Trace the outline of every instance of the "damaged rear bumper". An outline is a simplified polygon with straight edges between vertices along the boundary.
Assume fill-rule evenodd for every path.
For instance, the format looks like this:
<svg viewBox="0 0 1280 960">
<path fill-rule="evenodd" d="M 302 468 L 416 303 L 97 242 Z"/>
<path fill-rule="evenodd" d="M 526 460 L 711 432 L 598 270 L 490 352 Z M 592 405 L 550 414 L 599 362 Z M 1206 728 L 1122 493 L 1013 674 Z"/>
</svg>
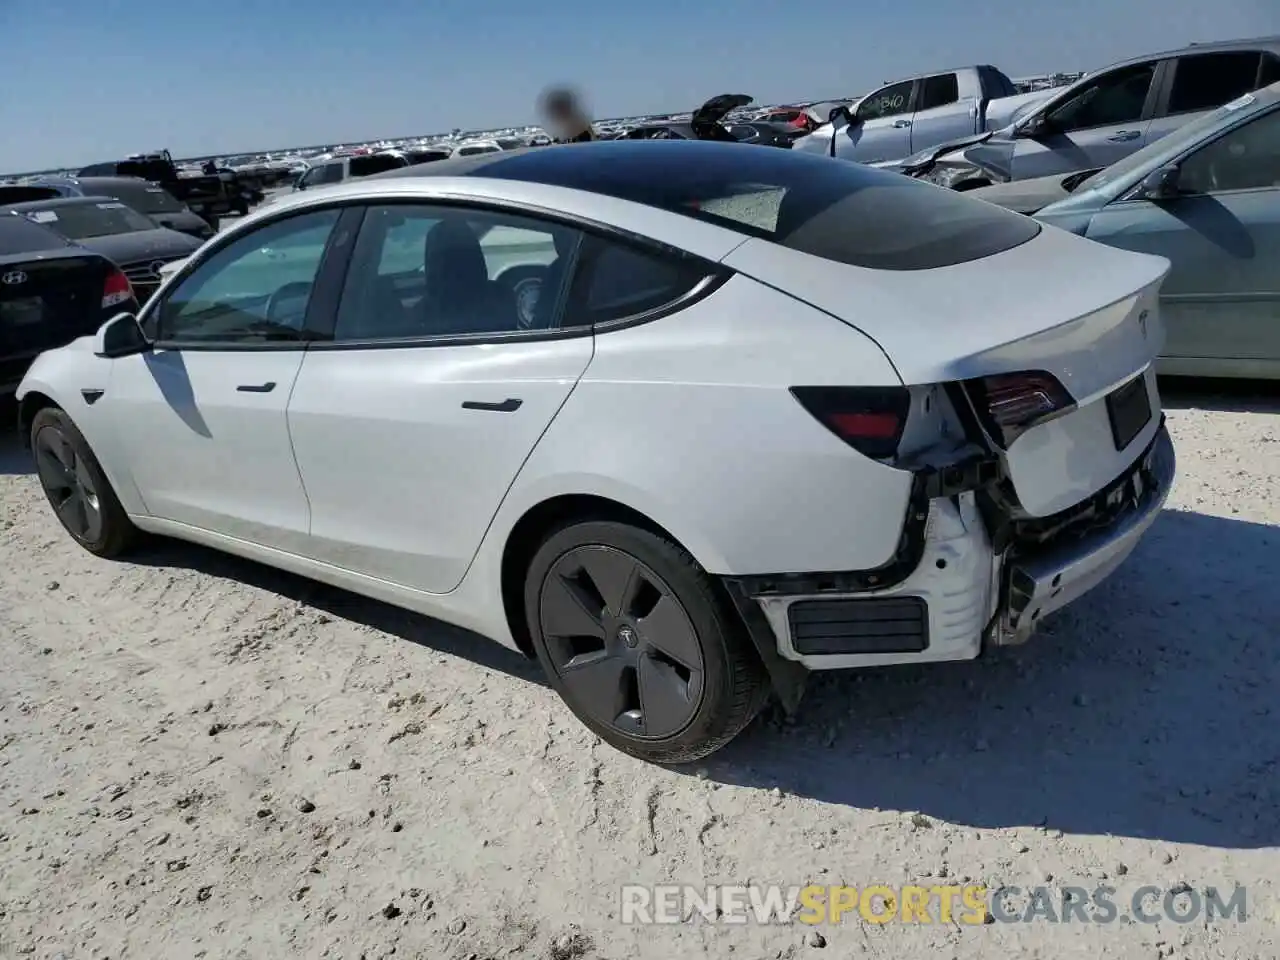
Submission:
<svg viewBox="0 0 1280 960">
<path fill-rule="evenodd" d="M 972 659 L 987 645 L 1006 645 L 1026 641 L 1044 617 L 1079 598 L 1112 574 L 1129 555 L 1165 505 L 1177 469 L 1172 442 L 1163 422 L 1148 446 L 1111 485 L 1057 517 L 1040 519 L 1023 531 L 1006 521 L 1000 530 L 982 504 L 986 468 L 979 462 L 959 477 L 923 476 L 904 533 L 904 553 L 890 577 L 845 573 L 732 578 L 724 581 L 777 683 L 785 677 L 793 684 L 807 671 Z"/>
<path fill-rule="evenodd" d="M 1176 472 L 1176 456 L 1167 428 L 1162 424 L 1148 448 L 1131 469 L 1097 499 L 1115 511 L 1108 523 L 1052 542 L 1044 549 L 1011 557 L 1004 570 L 1004 600 L 1000 615 L 993 624 L 988 639 L 995 644 L 1019 643 L 1029 638 L 1042 618 L 1070 603 L 1102 582 L 1126 559 L 1165 506 Z"/>
</svg>

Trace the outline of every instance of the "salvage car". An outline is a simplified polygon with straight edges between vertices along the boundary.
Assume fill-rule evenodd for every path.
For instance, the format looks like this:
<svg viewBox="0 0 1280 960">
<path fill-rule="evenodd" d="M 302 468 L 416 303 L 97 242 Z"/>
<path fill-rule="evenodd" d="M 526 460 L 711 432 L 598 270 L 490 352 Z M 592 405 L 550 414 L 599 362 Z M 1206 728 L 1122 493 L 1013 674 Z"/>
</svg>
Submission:
<svg viewBox="0 0 1280 960">
<path fill-rule="evenodd" d="M 201 542 L 464 626 L 537 658 L 572 712 L 607 742 L 642 759 L 672 763 L 705 757 L 739 733 L 772 692 L 793 710 L 808 671 L 974 658 L 985 646 L 1025 641 L 1045 617 L 1107 578 L 1134 548 L 1168 496 L 1175 462 L 1151 365 L 1162 338 L 1156 297 L 1169 264 L 1161 258 L 1111 249 L 971 198 L 860 165 L 789 152 L 698 141 L 614 141 L 515 151 L 417 166 L 284 200 L 229 228 L 194 255 L 138 313 L 117 316 L 91 337 L 40 356 L 20 386 L 20 419 L 50 505 L 75 543 L 100 556 L 122 555 L 142 531 Z M 513 261 L 480 239 L 499 230 L 553 250 L 538 324 L 523 327 L 513 294 L 494 278 Z M 1000 287 L 1004 306 L 972 294 Z M 86 469 L 67 470 L 67 449 Z"/>
<path fill-rule="evenodd" d="M 309 188 L 339 183 L 348 179 L 368 176 L 407 166 L 410 162 L 400 154 L 385 153 L 381 154 L 360 154 L 313 161 L 311 166 L 294 184 L 293 191 L 303 191 Z"/>
<path fill-rule="evenodd" d="M 696 109 L 687 121 L 665 120 L 638 125 L 618 134 L 616 139 L 633 140 L 701 140 L 744 143 L 787 148 L 806 134 L 805 130 L 788 124 L 759 120 L 725 121 L 729 114 L 753 102 L 753 98 L 742 94 L 723 94 L 712 98 Z"/>
<path fill-rule="evenodd" d="M 855 105 L 829 111 L 829 122 L 795 143 L 795 149 L 865 163 L 890 162 L 957 138 L 976 136 L 1005 126 L 1050 95 L 1044 90 L 1020 93 L 1006 74 L 989 64 L 953 69 L 892 82 L 860 99 Z"/>
<path fill-rule="evenodd" d="M 78 171 L 76 177 L 138 177 L 162 186 L 197 213 L 216 226 L 216 218 L 231 212 L 246 214 L 252 205 L 254 189 L 251 185 L 242 185 L 238 177 L 232 172 L 206 174 L 181 172 L 167 149 L 150 153 L 134 154 L 123 160 L 92 164 Z"/>
<path fill-rule="evenodd" d="M 909 175 L 957 190 L 973 189 L 998 183 L 1107 167 L 1236 97 L 1280 81 L 1280 36 L 1250 40 L 1198 44 L 1176 51 L 1137 57 L 1088 74 L 1002 130 L 951 143 L 952 149 L 906 164 Z"/>
<path fill-rule="evenodd" d="M 1168 337 L 1157 368 L 1163 373 L 1205 376 L 1280 378 L 1280 164 L 1280 86 L 1279 82 L 1262 91 L 1243 96 L 1102 171 L 1001 184 L 973 192 L 973 196 L 1026 213 L 1033 213 L 1042 221 L 1111 246 L 1163 256 L 1173 265 L 1160 297 Z"/>
<path fill-rule="evenodd" d="M 132 285 L 139 302 L 144 302 L 161 283 L 160 268 L 167 262 L 188 257 L 202 245 L 200 240 L 161 226 L 155 221 L 118 200 L 106 196 L 65 198 L 15 204 L 0 210 L 18 214 L 44 226 L 79 245 L 107 257 L 120 266 Z"/>
<path fill-rule="evenodd" d="M 204 240 L 215 234 L 219 218 L 210 214 L 208 218 L 199 216 L 161 186 L 136 177 L 42 177 L 21 188 L 0 187 L 0 206 L 27 201 L 49 199 L 56 197 L 106 197 L 120 200 L 135 210 L 148 216 L 164 227 Z"/>
<path fill-rule="evenodd" d="M 95 332 L 105 321 L 122 310 L 136 310 L 138 305 L 127 277 L 109 259 L 70 242 L 51 230 L 15 215 L 0 215 L 0 397 L 12 396 L 35 356 L 46 350 L 58 347 Z"/>
</svg>

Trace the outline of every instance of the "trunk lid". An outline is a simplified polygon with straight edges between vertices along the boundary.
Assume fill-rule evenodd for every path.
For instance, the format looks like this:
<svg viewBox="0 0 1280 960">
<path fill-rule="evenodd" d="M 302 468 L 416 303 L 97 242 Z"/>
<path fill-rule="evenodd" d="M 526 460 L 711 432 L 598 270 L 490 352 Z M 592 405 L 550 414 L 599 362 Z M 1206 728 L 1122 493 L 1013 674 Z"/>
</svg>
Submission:
<svg viewBox="0 0 1280 960">
<path fill-rule="evenodd" d="M 27 261 L 8 258 L 0 266 L 0 385 L 18 383 L 35 355 L 96 331 L 103 318 L 102 304 L 105 279 L 114 267 L 94 254 L 93 255 L 49 256 Z"/>
<path fill-rule="evenodd" d="M 866 334 L 880 345 L 906 385 L 938 384 L 1027 371 L 1045 371 L 1055 376 L 1075 401 L 1075 409 L 1018 436 L 1001 455 L 1022 507 L 1032 516 L 1048 516 L 1075 504 L 1117 477 L 1154 435 L 1160 417 L 1153 376 L 1148 393 L 1151 417 L 1133 438 L 1116 449 L 1106 397 L 1149 370 L 1164 340 L 1158 313 L 1158 292 L 1170 266 L 1165 259 L 1110 248 L 1047 226 L 1031 241 L 988 258 L 929 270 L 901 271 L 873 270 L 836 263 L 756 239 L 749 240 L 724 259 L 725 265 L 799 297 Z"/>
</svg>

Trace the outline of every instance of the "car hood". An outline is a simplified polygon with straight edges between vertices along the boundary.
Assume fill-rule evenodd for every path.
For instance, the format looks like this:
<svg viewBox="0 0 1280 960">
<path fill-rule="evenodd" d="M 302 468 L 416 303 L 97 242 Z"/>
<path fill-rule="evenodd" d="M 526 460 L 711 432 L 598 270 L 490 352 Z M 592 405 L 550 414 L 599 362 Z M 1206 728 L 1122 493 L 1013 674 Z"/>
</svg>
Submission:
<svg viewBox="0 0 1280 960">
<path fill-rule="evenodd" d="M 691 125 L 698 126 L 718 123 L 731 111 L 747 105 L 753 102 L 753 97 L 741 94 L 721 94 L 710 99 L 694 111 L 689 121 Z"/>
<path fill-rule="evenodd" d="M 189 256 L 202 245 L 200 241 L 177 231 L 165 228 L 84 239 L 79 241 L 82 246 L 99 253 L 118 263 L 126 263 L 150 258 L 169 258 Z"/>
<path fill-rule="evenodd" d="M 996 184 L 970 191 L 970 196 L 1007 208 L 1016 212 L 1031 215 L 1052 203 L 1071 195 L 1065 185 L 1074 175 L 1055 174 L 1051 176 Z"/>
</svg>

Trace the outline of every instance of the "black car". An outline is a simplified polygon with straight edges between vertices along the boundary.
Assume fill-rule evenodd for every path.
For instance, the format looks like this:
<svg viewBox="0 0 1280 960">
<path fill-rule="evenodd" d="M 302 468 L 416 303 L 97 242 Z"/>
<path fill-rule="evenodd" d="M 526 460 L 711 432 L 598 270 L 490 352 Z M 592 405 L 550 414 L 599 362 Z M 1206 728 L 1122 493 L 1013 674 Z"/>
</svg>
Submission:
<svg viewBox="0 0 1280 960">
<path fill-rule="evenodd" d="M 163 187 L 137 177 L 45 177 L 26 184 L 9 186 L 0 185 L 0 206 L 59 197 L 109 197 L 123 201 L 133 209 L 150 217 L 163 226 L 202 240 L 212 237 L 216 233 L 218 218 L 214 215 L 200 217 Z"/>
<path fill-rule="evenodd" d="M 51 229 L 66 239 L 107 257 L 119 265 L 131 282 L 139 302 L 144 303 L 161 284 L 160 267 L 171 261 L 186 258 L 200 248 L 201 242 L 195 238 L 161 226 L 149 217 L 135 210 L 120 200 L 109 197 L 76 197 L 15 204 L 6 208 Z"/>
<path fill-rule="evenodd" d="M 139 309 L 129 282 L 121 270 L 107 258 L 72 243 L 48 229 L 16 214 L 0 214 L 0 397 L 13 394 L 34 358 L 40 353 L 94 333 L 103 322 L 118 313 Z"/>
<path fill-rule="evenodd" d="M 641 125 L 617 135 L 616 139 L 677 139 L 751 143 L 759 145 L 790 148 L 795 139 L 804 134 L 803 130 L 791 130 L 785 124 L 760 121 L 740 121 L 726 125 L 723 121 L 730 112 L 750 104 L 754 98 L 740 94 L 723 94 L 712 98 L 696 109 L 687 121 L 660 121 Z"/>
</svg>

